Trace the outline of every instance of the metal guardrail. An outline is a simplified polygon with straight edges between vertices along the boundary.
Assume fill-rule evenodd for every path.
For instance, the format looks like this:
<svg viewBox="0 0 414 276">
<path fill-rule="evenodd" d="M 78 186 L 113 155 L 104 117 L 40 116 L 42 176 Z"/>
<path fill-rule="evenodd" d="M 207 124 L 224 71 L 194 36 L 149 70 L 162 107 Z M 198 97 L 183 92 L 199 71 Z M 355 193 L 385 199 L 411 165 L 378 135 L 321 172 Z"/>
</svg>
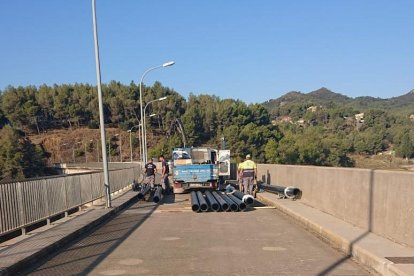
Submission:
<svg viewBox="0 0 414 276">
<path fill-rule="evenodd" d="M 36 223 L 46 220 L 80 206 L 101 198 L 105 196 L 103 181 L 103 172 L 93 172 L 89 173 L 76 174 L 27 180 L 0 184 L 0 236 L 21 229 L 24 235 L 27 227 Z M 109 176 L 111 187 L 111 192 L 113 193 L 127 187 L 129 185 L 140 176 L 140 167 L 131 167 L 123 169 L 109 171 Z"/>
</svg>

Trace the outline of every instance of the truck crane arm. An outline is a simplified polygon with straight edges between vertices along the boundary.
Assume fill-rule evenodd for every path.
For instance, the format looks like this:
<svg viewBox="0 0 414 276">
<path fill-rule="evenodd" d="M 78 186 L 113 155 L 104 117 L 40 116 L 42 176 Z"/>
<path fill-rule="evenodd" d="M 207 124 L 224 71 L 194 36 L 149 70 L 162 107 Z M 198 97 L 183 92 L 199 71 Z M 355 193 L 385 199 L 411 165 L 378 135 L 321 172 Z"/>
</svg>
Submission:
<svg viewBox="0 0 414 276">
<path fill-rule="evenodd" d="M 187 140 L 183 125 L 182 124 L 181 120 L 177 118 L 176 118 L 172 120 L 169 130 L 167 132 L 167 138 L 170 138 L 172 135 L 174 130 L 175 130 L 181 134 L 182 142 L 183 142 L 183 146 L 185 149 L 187 142 Z"/>
</svg>

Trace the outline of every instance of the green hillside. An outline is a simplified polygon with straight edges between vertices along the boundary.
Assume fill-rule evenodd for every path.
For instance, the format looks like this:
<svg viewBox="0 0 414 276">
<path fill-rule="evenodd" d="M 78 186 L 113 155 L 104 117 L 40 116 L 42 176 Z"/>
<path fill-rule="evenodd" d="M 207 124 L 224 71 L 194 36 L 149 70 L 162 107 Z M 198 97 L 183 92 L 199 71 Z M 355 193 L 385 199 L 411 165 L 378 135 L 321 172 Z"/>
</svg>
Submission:
<svg viewBox="0 0 414 276">
<path fill-rule="evenodd" d="M 395 158 L 409 159 L 414 157 L 414 92 L 388 99 L 368 97 L 351 98 L 324 88 L 306 94 L 293 91 L 279 98 L 260 104 L 247 104 L 239 100 L 225 99 L 209 95 L 190 95 L 187 100 L 177 92 L 156 82 L 153 86 L 144 86 L 143 106 L 151 102 L 146 111 L 146 118 L 149 155 L 169 154 L 172 148 L 183 145 L 180 134 L 171 130 L 178 118 L 183 124 L 189 146 L 208 146 L 219 148 L 224 137 L 228 149 L 232 152 L 233 161 L 238 162 L 249 152 L 258 163 L 271 163 L 328 166 L 362 166 L 355 156 L 369 157 L 383 155 L 390 159 L 386 164 L 392 164 Z M 80 158 L 84 160 L 98 159 L 93 153 L 99 152 L 94 132 L 87 136 L 88 130 L 97 130 L 99 118 L 97 93 L 94 86 L 86 84 L 63 84 L 51 86 L 8 87 L 0 93 L 0 178 L 22 178 L 47 174 L 46 166 L 62 158 L 61 152 L 66 151 L 73 159 Z M 107 142 L 107 148 L 114 160 L 122 160 L 126 147 L 121 150 L 121 144 L 139 145 L 139 141 L 135 136 L 128 140 L 129 132 L 140 123 L 140 103 L 138 86 L 133 83 L 126 85 L 113 81 L 103 86 L 105 122 L 112 134 Z"/>
</svg>

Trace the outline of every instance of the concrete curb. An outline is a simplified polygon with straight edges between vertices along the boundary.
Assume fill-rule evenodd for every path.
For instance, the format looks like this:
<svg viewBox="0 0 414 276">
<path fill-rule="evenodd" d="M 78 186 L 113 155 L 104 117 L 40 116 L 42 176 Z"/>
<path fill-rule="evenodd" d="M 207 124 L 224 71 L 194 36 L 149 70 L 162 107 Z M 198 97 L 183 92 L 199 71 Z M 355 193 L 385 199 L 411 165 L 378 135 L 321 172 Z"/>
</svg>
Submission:
<svg viewBox="0 0 414 276">
<path fill-rule="evenodd" d="M 137 192 L 129 191 L 123 195 L 112 201 L 112 209 L 96 209 L 88 213 L 81 215 L 79 218 L 75 218 L 53 228 L 17 243 L 9 248 L 4 250 L 0 251 L 0 275 L 3 276 L 15 275 L 19 272 L 41 260 L 59 248 L 64 246 L 80 235 L 91 230 L 122 210 L 128 205 L 137 199 Z M 59 236 L 51 233 L 59 230 Z M 81 216 L 87 216 L 82 218 Z"/>
<path fill-rule="evenodd" d="M 396 256 L 401 257 L 414 256 L 414 249 L 398 244 L 360 228 L 356 227 L 330 215 L 309 206 L 303 204 L 298 201 L 293 201 L 285 199 L 280 199 L 275 195 L 268 193 L 261 193 L 257 195 L 257 199 L 268 205 L 273 206 L 302 224 L 305 228 L 319 237 L 333 247 L 343 252 L 368 268 L 382 275 L 414 275 L 414 264 L 395 264 L 384 257 Z"/>
</svg>

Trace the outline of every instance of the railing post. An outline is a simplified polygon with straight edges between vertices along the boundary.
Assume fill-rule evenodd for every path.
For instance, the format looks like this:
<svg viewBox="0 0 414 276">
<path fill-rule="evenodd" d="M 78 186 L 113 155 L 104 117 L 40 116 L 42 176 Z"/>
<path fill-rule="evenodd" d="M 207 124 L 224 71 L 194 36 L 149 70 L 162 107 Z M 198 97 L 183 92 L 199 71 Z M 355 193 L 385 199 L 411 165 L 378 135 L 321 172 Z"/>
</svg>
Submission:
<svg viewBox="0 0 414 276">
<path fill-rule="evenodd" d="M 50 215 L 49 204 L 49 200 L 47 188 L 47 180 L 45 179 L 43 179 L 42 184 L 43 188 L 43 192 L 45 201 L 45 206 L 47 214 L 47 225 L 50 225 Z"/>
<path fill-rule="evenodd" d="M 64 190 L 65 206 L 65 210 L 69 209 L 68 208 L 68 201 L 67 197 L 68 199 L 67 190 L 67 176 L 64 176 Z M 65 212 L 65 217 L 67 217 L 67 212 Z"/>
<path fill-rule="evenodd" d="M 80 202 L 79 211 L 80 209 L 80 205 L 81 207 L 84 203 L 82 197 L 82 176 L 79 176 L 78 180 L 79 194 L 79 198 Z"/>
<path fill-rule="evenodd" d="M 91 198 L 92 202 L 91 200 L 92 207 L 94 205 L 93 202 L 94 202 L 93 198 L 94 200 L 93 191 L 93 182 L 92 184 L 93 180 L 93 173 L 91 173 L 90 175 L 89 173 L 90 181 L 91 190 L 90 188 Z"/>
<path fill-rule="evenodd" d="M 20 182 L 21 181 L 17 182 L 17 192 L 18 198 L 17 196 L 19 209 L 20 223 L 21 225 L 25 225 L 26 224 L 25 211 L 24 204 L 22 187 L 22 183 Z M 22 236 L 26 234 L 26 229 L 25 227 L 21 227 L 22 232 Z"/>
</svg>

